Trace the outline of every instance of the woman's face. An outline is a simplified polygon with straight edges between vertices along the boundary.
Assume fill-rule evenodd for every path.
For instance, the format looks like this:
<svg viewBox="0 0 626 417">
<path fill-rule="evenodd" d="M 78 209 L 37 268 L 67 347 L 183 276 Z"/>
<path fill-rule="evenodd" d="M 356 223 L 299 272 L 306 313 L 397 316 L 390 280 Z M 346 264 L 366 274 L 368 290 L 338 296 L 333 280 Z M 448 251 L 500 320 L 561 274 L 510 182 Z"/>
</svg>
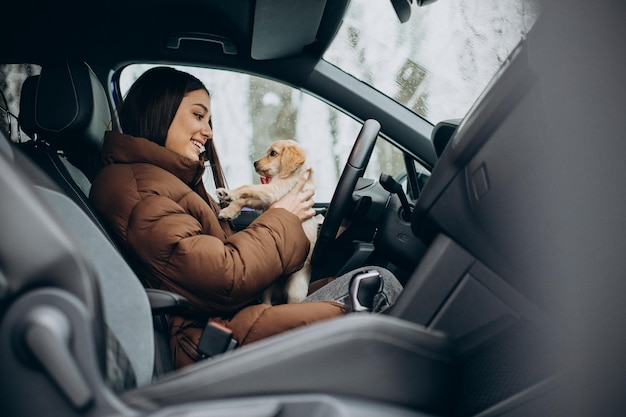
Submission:
<svg viewBox="0 0 626 417">
<path fill-rule="evenodd" d="M 184 97 L 181 102 L 173 120 L 168 130 L 165 143 L 166 148 L 183 156 L 193 160 L 199 160 L 199 155 L 203 152 L 206 141 L 212 137 L 213 133 L 210 124 L 211 117 L 210 98 L 207 92 L 202 89 L 188 92 Z"/>
</svg>

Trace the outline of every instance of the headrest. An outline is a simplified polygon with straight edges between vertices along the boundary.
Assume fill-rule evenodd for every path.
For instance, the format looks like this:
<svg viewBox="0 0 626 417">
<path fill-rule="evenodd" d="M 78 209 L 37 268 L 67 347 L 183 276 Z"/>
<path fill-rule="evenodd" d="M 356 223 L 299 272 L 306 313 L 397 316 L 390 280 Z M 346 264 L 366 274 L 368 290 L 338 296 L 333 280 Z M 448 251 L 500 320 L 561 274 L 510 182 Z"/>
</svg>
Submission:
<svg viewBox="0 0 626 417">
<path fill-rule="evenodd" d="M 111 114 L 105 90 L 89 66 L 84 62 L 65 60 L 42 67 L 39 77 L 31 77 L 26 80 L 22 88 L 22 98 L 24 105 L 20 104 L 20 119 L 24 133 L 35 133 L 53 147 L 64 152 L 69 161 L 83 171 L 92 180 L 97 166 L 105 132 L 109 127 L 111 120 Z"/>
</svg>

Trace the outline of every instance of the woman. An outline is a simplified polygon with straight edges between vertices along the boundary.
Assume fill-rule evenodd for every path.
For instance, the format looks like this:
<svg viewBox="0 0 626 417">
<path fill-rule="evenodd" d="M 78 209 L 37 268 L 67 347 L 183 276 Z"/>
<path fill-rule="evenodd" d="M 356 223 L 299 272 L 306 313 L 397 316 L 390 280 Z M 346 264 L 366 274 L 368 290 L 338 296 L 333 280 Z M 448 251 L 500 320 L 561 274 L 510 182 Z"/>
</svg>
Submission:
<svg viewBox="0 0 626 417">
<path fill-rule="evenodd" d="M 228 327 L 239 344 L 244 345 L 284 331 L 314 322 L 340 316 L 345 313 L 345 303 L 336 301 L 319 301 L 271 306 L 259 303 L 259 295 L 278 278 L 291 273 L 301 267 L 310 247 L 300 223 L 314 215 L 312 192 L 302 192 L 306 177 L 287 195 L 262 214 L 244 230 L 233 234 L 228 224 L 216 218 L 220 207 L 206 192 L 201 180 L 204 168 L 205 147 L 212 151 L 212 135 L 210 95 L 204 85 L 192 75 L 167 67 L 158 67 L 145 72 L 131 87 L 120 109 L 119 118 L 123 133 L 107 132 L 102 153 L 103 166 L 93 183 L 90 198 L 95 207 L 112 228 L 123 246 L 137 265 L 136 269 L 147 286 L 180 294 L 190 300 L 191 308 L 180 316 L 170 317 L 172 355 L 175 365 L 181 367 L 199 360 L 198 341 L 208 320 Z M 345 298 L 345 278 L 331 284 L 341 292 L 335 299 Z M 381 294 L 381 307 L 388 304 L 399 290 Z"/>
</svg>

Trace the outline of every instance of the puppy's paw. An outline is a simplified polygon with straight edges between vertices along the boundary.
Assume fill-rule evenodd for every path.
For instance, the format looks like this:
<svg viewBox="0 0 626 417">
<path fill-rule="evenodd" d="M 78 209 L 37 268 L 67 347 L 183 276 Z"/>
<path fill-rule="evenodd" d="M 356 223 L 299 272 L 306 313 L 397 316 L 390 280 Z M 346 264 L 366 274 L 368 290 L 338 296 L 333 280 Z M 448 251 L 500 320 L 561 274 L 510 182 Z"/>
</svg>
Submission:
<svg viewBox="0 0 626 417">
<path fill-rule="evenodd" d="M 217 217 L 221 219 L 232 220 L 238 217 L 240 213 L 237 209 L 238 208 L 232 206 L 228 206 L 220 210 L 220 211 Z"/>
<path fill-rule="evenodd" d="M 285 286 L 285 291 L 287 298 L 287 303 L 297 303 L 301 302 L 306 298 L 308 290 L 309 280 L 308 273 L 305 268 L 296 272 L 289 277 Z"/>
<path fill-rule="evenodd" d="M 292 293 L 288 293 L 287 296 L 287 303 L 291 304 L 294 303 L 299 303 L 303 301 L 306 297 L 306 293 L 296 294 Z"/>
<path fill-rule="evenodd" d="M 229 202 L 233 201 L 233 198 L 231 197 L 230 190 L 226 190 L 228 189 L 221 187 L 216 189 L 216 193 L 218 198 L 219 198 L 220 202 Z"/>
<path fill-rule="evenodd" d="M 265 290 L 262 295 L 262 301 L 263 303 L 271 306 L 272 305 L 273 289 L 271 288 L 269 288 Z"/>
</svg>

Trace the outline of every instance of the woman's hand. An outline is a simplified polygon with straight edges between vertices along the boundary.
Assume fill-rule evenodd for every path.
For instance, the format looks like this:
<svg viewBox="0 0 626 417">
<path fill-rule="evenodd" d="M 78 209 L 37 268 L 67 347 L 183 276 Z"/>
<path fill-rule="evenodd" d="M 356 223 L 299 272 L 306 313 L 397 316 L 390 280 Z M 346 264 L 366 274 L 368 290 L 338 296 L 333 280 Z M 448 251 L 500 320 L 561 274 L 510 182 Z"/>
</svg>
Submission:
<svg viewBox="0 0 626 417">
<path fill-rule="evenodd" d="M 311 218 L 315 215 L 315 210 L 312 208 L 314 203 L 312 198 L 315 190 L 311 189 L 304 191 L 302 191 L 310 175 L 310 171 L 307 171 L 298 182 L 294 188 L 290 192 L 270 206 L 270 208 L 283 208 L 289 211 L 298 217 L 303 222 Z"/>
</svg>

